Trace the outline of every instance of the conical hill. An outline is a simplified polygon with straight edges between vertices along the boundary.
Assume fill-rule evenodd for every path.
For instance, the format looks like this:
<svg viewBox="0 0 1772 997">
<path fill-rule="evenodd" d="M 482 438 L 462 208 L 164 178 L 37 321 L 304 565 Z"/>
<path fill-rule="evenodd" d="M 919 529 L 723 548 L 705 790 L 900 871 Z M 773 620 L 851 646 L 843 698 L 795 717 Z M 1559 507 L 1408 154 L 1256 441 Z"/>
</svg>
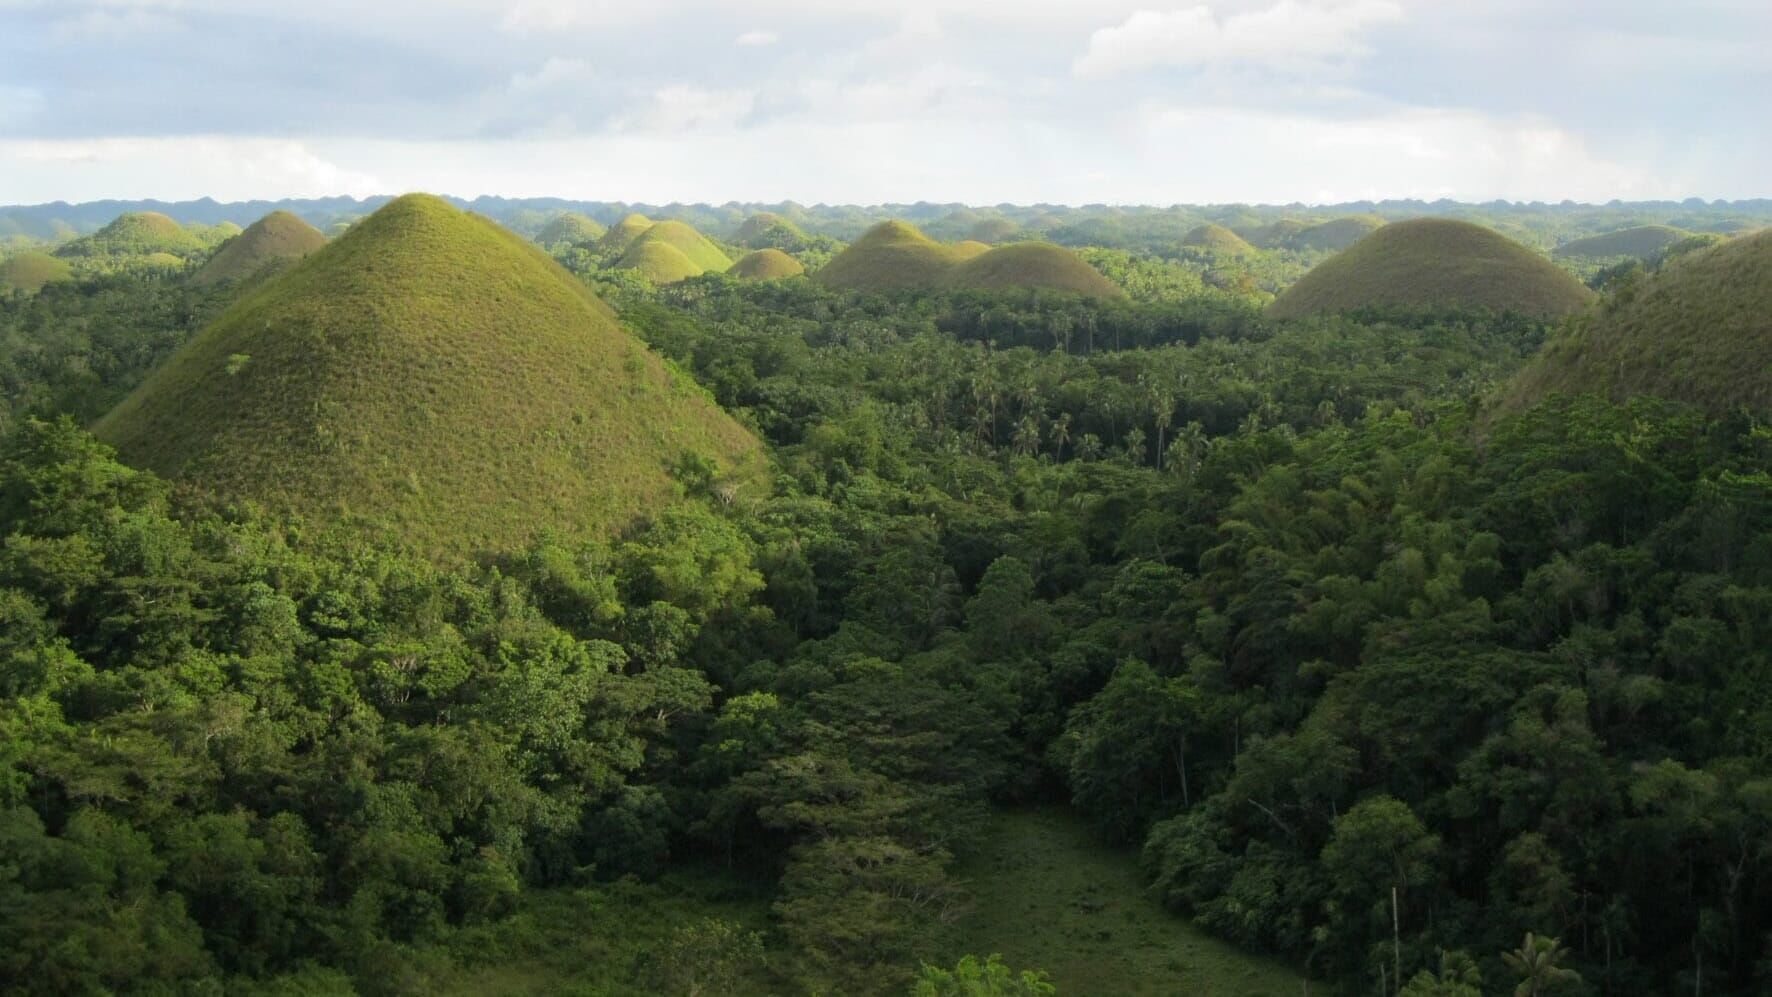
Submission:
<svg viewBox="0 0 1772 997">
<path fill-rule="evenodd" d="M 1422 308 L 1465 307 L 1551 318 L 1579 311 L 1593 299 L 1592 292 L 1569 274 L 1535 252 L 1487 228 L 1455 219 L 1423 218 L 1386 225 L 1309 271 L 1273 303 L 1269 313 L 1280 318 L 1381 307 Z"/>
<path fill-rule="evenodd" d="M 254 223 L 240 234 L 227 241 L 191 278 L 192 283 L 203 286 L 250 278 L 301 259 L 321 248 L 327 242 L 324 234 L 300 218 L 286 211 L 275 211 Z"/>
<path fill-rule="evenodd" d="M 734 264 L 727 273 L 737 278 L 751 280 L 768 280 L 786 278 L 804 273 L 804 268 L 796 259 L 778 249 L 766 248 L 749 253 Z"/>
<path fill-rule="evenodd" d="M 930 239 L 913 225 L 897 220 L 883 222 L 871 228 L 816 272 L 813 279 L 831 288 L 869 292 L 931 288 L 940 284 L 947 270 L 958 261 L 959 255 L 953 248 Z"/>
<path fill-rule="evenodd" d="M 568 537 L 612 532 L 671 499 L 679 490 L 668 469 L 688 453 L 711 457 L 731 481 L 748 484 L 760 473 L 760 445 L 694 383 L 623 330 L 608 307 L 540 250 L 493 223 L 425 195 L 408 195 L 390 203 L 308 258 L 259 286 L 199 333 L 93 428 L 126 459 L 221 501 L 245 500 L 358 532 L 389 536 L 417 551 L 448 559 L 513 549 L 541 530 Z"/>
</svg>

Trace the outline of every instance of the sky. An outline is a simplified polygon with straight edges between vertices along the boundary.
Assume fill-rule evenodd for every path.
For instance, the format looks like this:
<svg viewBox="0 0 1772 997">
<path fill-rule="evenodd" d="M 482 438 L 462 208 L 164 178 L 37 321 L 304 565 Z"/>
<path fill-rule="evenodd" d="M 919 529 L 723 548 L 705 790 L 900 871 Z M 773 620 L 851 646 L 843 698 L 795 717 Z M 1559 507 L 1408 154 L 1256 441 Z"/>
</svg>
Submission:
<svg viewBox="0 0 1772 997">
<path fill-rule="evenodd" d="M 1381 198 L 1578 201 L 1772 197 L 1772 1 L 1758 0 L 922 0 L 871 3 L 777 0 L 0 0 L 0 203 L 133 198 L 232 200 L 424 191 L 659 203 L 796 200 L 805 203 L 1322 203 Z"/>
</svg>

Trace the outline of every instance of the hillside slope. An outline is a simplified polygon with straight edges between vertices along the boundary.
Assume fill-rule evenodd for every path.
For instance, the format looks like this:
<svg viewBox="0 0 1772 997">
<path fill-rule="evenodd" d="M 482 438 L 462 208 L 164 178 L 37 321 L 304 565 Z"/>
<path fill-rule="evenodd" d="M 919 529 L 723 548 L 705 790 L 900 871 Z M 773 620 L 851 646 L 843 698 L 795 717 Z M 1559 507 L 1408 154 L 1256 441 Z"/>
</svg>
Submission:
<svg viewBox="0 0 1772 997">
<path fill-rule="evenodd" d="M 1504 395 L 1504 406 L 1515 409 L 1527 407 L 1553 393 L 1598 393 L 1621 399 L 1634 395 L 1651 395 L 1686 402 L 1720 415 L 1741 408 L 1772 414 L 1772 230 L 1736 239 L 1674 259 L 1657 272 L 1636 279 L 1607 300 L 1597 314 L 1546 345 L 1538 357 L 1519 374 Z"/>
</svg>

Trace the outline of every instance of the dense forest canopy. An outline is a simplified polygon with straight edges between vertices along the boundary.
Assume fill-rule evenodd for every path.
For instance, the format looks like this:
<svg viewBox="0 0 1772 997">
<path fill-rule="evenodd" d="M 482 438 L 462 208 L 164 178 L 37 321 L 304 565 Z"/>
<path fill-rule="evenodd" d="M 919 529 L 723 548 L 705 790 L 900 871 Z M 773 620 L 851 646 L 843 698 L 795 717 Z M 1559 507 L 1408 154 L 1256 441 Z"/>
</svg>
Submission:
<svg viewBox="0 0 1772 997">
<path fill-rule="evenodd" d="M 1338 216 L 1440 214 L 1486 223 L 1538 255 L 1578 236 L 1662 223 L 1693 233 L 1772 216 L 1764 202 L 1589 206 L 1354 204 L 1327 209 L 650 206 L 532 201 L 472 205 L 531 237 L 646 345 L 617 378 L 574 400 L 588 414 L 656 398 L 641 371 L 669 371 L 767 450 L 767 487 L 729 489 L 717 452 L 652 453 L 669 494 L 600 533 L 537 497 L 526 530 L 449 560 L 315 504 L 292 513 L 209 495 L 181 470 L 132 467 L 88 431 L 173 357 L 206 348 L 296 291 L 311 291 L 373 228 L 254 282 L 189 280 L 230 236 L 185 229 L 175 267 L 136 266 L 130 247 L 67 255 L 68 278 L 0 293 L 0 981 L 21 993 L 1047 994 L 1097 991 L 1453 995 L 1762 994 L 1772 988 L 1772 438 L 1753 404 L 1709 406 L 1703 383 L 1661 392 L 1589 379 L 1522 392 L 1543 345 L 1576 342 L 1640 296 L 1700 293 L 1733 323 L 1766 288 L 1725 279 L 1755 237 L 1686 239 L 1641 259 L 1558 258 L 1600 301 L 1570 320 L 1433 303 L 1275 318 L 1267 306 L 1330 252 L 1303 237 Z M 1115 293 L 952 285 L 854 291 L 816 279 L 848 241 L 890 216 L 913 222 L 932 240 L 1054 241 Z M 1087 821 L 1098 862 L 1138 862 L 1137 890 L 1056 894 L 1030 858 L 1062 818 Z M 979 926 L 1058 896 L 1071 930 L 1013 964 L 973 945 Z M 363 336 L 330 338 L 339 371 L 407 369 L 375 333 L 411 301 L 353 303 Z M 142 205 L 0 210 L 31 239 L 61 244 Z M 1140 888 L 1201 946 L 1102 976 L 1150 932 Z M 464 266 L 488 302 L 567 276 L 526 249 L 505 275 Z M 696 252 L 695 275 L 657 282 L 620 261 L 657 221 L 654 245 Z M 1759 326 L 1717 322 L 1708 349 L 1732 380 L 1751 375 Z M 408 268 L 396 298 L 443 264 L 393 245 L 361 269 Z M 185 224 L 256 221 L 212 203 L 152 207 Z M 289 208 L 324 229 L 378 205 L 338 200 Z M 719 272 L 759 247 L 796 264 L 744 277 Z M 467 350 L 449 360 L 496 380 L 501 353 Z M 571 432 L 538 426 L 521 443 L 548 447 Z M 1209 222 L 1236 240 L 1183 241 Z M 217 355 L 229 378 L 255 360 Z M 225 424 L 241 400 L 199 414 Z M 1659 304 L 1628 326 L 1670 321 Z"/>
</svg>

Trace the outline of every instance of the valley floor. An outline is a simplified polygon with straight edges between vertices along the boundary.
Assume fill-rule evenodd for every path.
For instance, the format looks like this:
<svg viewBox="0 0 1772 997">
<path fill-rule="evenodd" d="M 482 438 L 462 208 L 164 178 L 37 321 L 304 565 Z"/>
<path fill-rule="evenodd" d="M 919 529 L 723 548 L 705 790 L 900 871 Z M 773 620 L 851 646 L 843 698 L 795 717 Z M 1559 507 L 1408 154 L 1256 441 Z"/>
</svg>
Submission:
<svg viewBox="0 0 1772 997">
<path fill-rule="evenodd" d="M 983 848 L 960 869 L 975 896 L 976 909 L 959 927 L 963 950 L 979 954 L 1000 953 L 1011 968 L 1044 968 L 1063 997 L 1127 997 L 1186 994 L 1195 997 L 1289 997 L 1303 993 L 1301 976 L 1284 965 L 1244 953 L 1199 931 L 1148 896 L 1134 855 L 1100 845 L 1080 818 L 1060 808 L 1003 812 L 994 818 Z"/>
</svg>

